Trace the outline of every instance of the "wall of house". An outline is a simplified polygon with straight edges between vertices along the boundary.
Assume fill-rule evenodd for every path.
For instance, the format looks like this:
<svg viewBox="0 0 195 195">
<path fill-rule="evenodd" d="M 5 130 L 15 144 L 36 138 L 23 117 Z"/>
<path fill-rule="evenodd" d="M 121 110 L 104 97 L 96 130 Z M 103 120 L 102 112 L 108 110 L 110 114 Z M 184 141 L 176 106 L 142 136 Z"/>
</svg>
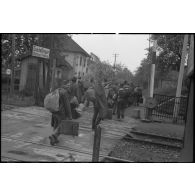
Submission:
<svg viewBox="0 0 195 195">
<path fill-rule="evenodd" d="M 73 76 L 73 69 L 68 68 L 64 67 L 56 67 L 55 74 L 55 79 L 60 80 L 64 81 L 62 80 L 68 80 L 72 78 Z"/>
<path fill-rule="evenodd" d="M 61 55 L 65 57 L 65 60 L 71 64 L 73 68 L 73 73 L 75 76 L 79 76 L 84 77 L 82 76 L 86 75 L 86 72 L 87 68 L 88 58 L 82 54 L 78 53 L 68 52 L 62 52 Z"/>
<path fill-rule="evenodd" d="M 39 85 L 40 89 L 43 89 L 43 65 L 42 61 L 39 65 Z"/>
<path fill-rule="evenodd" d="M 34 64 L 32 65 L 36 66 L 38 62 L 39 64 L 39 85 L 40 89 L 43 89 L 43 63 L 38 61 L 38 59 L 34 57 L 29 57 L 31 58 L 27 58 L 22 61 L 21 68 L 20 80 L 19 91 L 23 90 L 24 89 L 25 89 L 26 84 L 28 76 L 28 72 L 29 64 Z M 46 84 L 47 72 L 47 66 L 45 66 L 45 82 Z"/>
<path fill-rule="evenodd" d="M 38 59 L 33 57 L 29 57 L 31 58 L 27 58 L 22 61 L 21 66 L 21 71 L 20 80 L 19 91 L 23 90 L 25 87 L 28 75 L 28 65 L 31 64 L 35 64 L 35 66 L 38 62 Z"/>
</svg>

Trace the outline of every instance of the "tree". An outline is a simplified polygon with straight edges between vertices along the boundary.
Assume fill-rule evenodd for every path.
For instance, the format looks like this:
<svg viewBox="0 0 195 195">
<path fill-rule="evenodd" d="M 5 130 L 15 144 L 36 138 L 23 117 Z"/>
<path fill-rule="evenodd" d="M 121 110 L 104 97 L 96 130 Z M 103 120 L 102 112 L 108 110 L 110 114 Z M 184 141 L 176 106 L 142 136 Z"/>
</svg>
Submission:
<svg viewBox="0 0 195 195">
<path fill-rule="evenodd" d="M 157 52 L 158 54 L 156 58 L 155 78 L 155 82 L 156 88 L 160 80 L 168 79 L 167 78 L 167 77 L 172 75 L 171 73 L 173 70 L 174 74 L 178 72 L 179 72 L 181 59 L 183 43 L 184 35 L 182 34 L 153 34 L 151 37 L 151 42 L 152 42 L 157 39 L 157 46 L 158 44 Z M 145 48 L 148 52 L 148 53 L 147 57 L 142 60 L 140 64 L 140 65 L 135 73 L 134 77 L 134 81 L 140 83 L 146 88 L 148 80 L 150 73 L 150 68 L 152 52 L 152 47 L 149 52 L 149 48 Z M 188 82 L 185 82 L 185 76 L 184 79 L 184 85 Z M 175 75 L 174 78 L 175 80 Z"/>
<path fill-rule="evenodd" d="M 164 74 L 166 74 L 168 71 L 173 70 L 179 71 L 181 58 L 182 52 L 183 43 L 184 35 L 182 34 L 156 34 L 151 36 L 151 41 L 157 40 L 158 49 L 159 55 L 157 58 L 157 69 Z"/>
<path fill-rule="evenodd" d="M 16 34 L 16 41 L 15 39 L 16 44 L 15 57 L 18 57 L 22 55 L 32 51 L 32 49 L 33 45 L 37 45 L 51 49 L 51 36 L 55 37 L 54 38 L 54 49 L 61 49 L 62 51 L 63 47 L 63 39 L 72 35 L 67 34 Z M 2 55 L 1 53 L 2 60 L 4 63 L 3 65 L 7 67 L 5 68 L 9 68 L 10 67 L 11 59 L 11 34 L 2 34 L 1 45 L 2 45 L 1 49 Z M 54 52 L 56 50 L 52 51 Z"/>
<path fill-rule="evenodd" d="M 115 69 L 115 71 L 112 65 L 105 61 L 101 61 L 97 63 L 93 62 L 94 61 L 89 61 L 89 66 L 90 72 L 85 78 L 85 79 L 89 79 L 90 77 L 94 77 L 97 81 L 98 79 L 103 81 L 105 79 L 108 81 L 120 83 L 125 81 L 132 82 L 133 76 L 133 75 L 129 69 L 128 71 L 128 68 L 121 64 L 116 64 Z"/>
<path fill-rule="evenodd" d="M 150 74 L 150 61 L 148 56 L 147 58 L 145 58 L 141 61 L 140 65 L 137 69 L 133 78 L 133 83 L 136 85 L 140 85 L 144 88 L 147 88 L 148 84 L 148 82 Z"/>
</svg>

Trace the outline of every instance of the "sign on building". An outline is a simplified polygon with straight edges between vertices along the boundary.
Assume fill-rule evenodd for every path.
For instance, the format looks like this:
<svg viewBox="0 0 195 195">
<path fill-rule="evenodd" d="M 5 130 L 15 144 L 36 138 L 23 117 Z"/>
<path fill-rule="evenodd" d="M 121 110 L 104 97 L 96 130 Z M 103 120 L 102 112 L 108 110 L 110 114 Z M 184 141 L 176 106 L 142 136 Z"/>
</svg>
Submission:
<svg viewBox="0 0 195 195">
<path fill-rule="evenodd" d="M 45 48 L 34 45 L 33 46 L 32 56 L 43 58 L 49 59 L 50 49 Z"/>
</svg>

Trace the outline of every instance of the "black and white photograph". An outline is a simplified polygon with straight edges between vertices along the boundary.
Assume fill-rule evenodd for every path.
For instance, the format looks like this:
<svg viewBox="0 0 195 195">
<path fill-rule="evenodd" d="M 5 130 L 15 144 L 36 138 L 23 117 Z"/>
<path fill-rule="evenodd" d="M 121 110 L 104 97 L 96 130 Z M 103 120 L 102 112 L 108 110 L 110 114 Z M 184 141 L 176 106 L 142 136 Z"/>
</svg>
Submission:
<svg viewBox="0 0 195 195">
<path fill-rule="evenodd" d="M 37 33 L 27 34 L 8 34 L 1 34 L 2 51 L 1 56 L 2 61 L 1 78 L 1 161 L 6 162 L 103 162 L 107 163 L 122 162 L 136 163 L 141 162 L 194 162 L 193 149 L 193 98 L 194 82 L 193 78 L 194 70 L 194 34 L 125 34 L 121 33 L 111 34 L 62 34 L 41 34 Z"/>
<path fill-rule="evenodd" d="M 195 31 L 194 18 L 194 0 L 176 1 L 139 0 L 135 1 L 127 0 L 77 0 L 67 1 L 61 0 L 51 1 L 35 0 L 31 1 L 19 0 L 2 0 L 0 13 L 1 67 L 1 135 L 0 186 L 2 195 L 52 195 L 56 194 L 73 195 L 188 195 L 194 195 L 195 154 L 194 149 L 194 37 Z"/>
</svg>

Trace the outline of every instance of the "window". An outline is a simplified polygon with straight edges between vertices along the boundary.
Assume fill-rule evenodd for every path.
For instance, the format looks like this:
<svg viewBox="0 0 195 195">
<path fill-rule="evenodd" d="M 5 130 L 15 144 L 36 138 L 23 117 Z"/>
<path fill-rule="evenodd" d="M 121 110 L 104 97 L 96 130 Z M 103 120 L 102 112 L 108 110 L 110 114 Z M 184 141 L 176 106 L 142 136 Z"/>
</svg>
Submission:
<svg viewBox="0 0 195 195">
<path fill-rule="evenodd" d="M 86 73 L 88 73 L 88 66 L 86 69 Z"/>
<path fill-rule="evenodd" d="M 84 58 L 84 68 L 86 63 L 86 58 Z"/>
<path fill-rule="evenodd" d="M 55 78 L 57 78 L 61 79 L 62 75 L 61 71 L 59 70 L 57 70 L 56 73 Z"/>
<path fill-rule="evenodd" d="M 82 66 L 82 57 L 80 55 L 80 66 Z"/>
<path fill-rule="evenodd" d="M 78 76 L 80 76 L 80 70 L 78 73 Z"/>
<path fill-rule="evenodd" d="M 79 62 L 79 56 L 75 56 L 75 65 L 78 66 Z"/>
<path fill-rule="evenodd" d="M 84 73 L 83 71 L 83 75 L 84 77 Z"/>
</svg>

